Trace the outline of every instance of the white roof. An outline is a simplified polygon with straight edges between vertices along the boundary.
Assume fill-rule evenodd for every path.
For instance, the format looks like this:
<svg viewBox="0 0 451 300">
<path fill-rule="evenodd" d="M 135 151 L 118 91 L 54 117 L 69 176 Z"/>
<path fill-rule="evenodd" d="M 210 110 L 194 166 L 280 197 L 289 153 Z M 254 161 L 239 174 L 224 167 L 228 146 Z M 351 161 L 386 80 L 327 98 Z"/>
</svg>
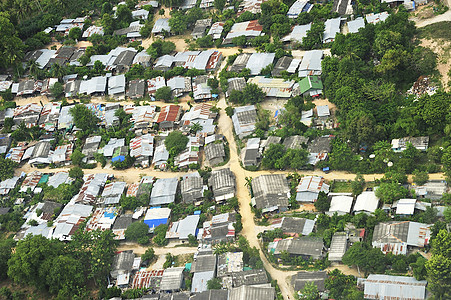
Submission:
<svg viewBox="0 0 451 300">
<path fill-rule="evenodd" d="M 170 32 L 169 19 L 165 18 L 157 19 L 152 30 L 153 35 L 154 34 L 156 33 L 160 33 L 164 30 L 168 32 Z"/>
<path fill-rule="evenodd" d="M 375 24 L 381 21 L 385 21 L 388 17 L 389 16 L 388 12 L 383 12 L 376 14 L 372 13 L 365 15 L 365 18 L 368 24 L 369 23 Z"/>
<path fill-rule="evenodd" d="M 145 216 L 144 219 L 145 220 L 153 220 L 169 218 L 171 213 L 171 209 L 170 208 L 154 207 L 150 207 L 147 211 Z"/>
<path fill-rule="evenodd" d="M 418 281 L 413 277 L 370 274 L 364 282 L 364 297 L 370 299 L 413 299 L 418 300 L 426 298 L 426 288 L 427 282 L 426 280 Z"/>
<path fill-rule="evenodd" d="M 94 77 L 88 80 L 81 81 L 80 86 L 79 92 L 81 93 L 85 93 L 89 95 L 95 93 L 104 93 L 106 88 L 107 81 L 107 77 L 105 76 L 97 76 L 99 77 Z"/>
<path fill-rule="evenodd" d="M 377 209 L 379 202 L 379 198 L 377 197 L 376 196 L 374 191 L 364 191 L 364 192 L 357 196 L 357 197 L 353 212 L 357 212 L 364 211 L 372 213 Z"/>
<path fill-rule="evenodd" d="M 282 41 L 286 42 L 291 41 L 295 41 L 301 43 L 302 43 L 303 38 L 306 37 L 307 33 L 311 28 L 311 23 L 303 25 L 295 25 L 292 30 L 291 33 L 283 38 L 282 37 Z"/>
<path fill-rule="evenodd" d="M 275 53 L 252 53 L 246 65 L 246 68 L 250 69 L 251 76 L 252 75 L 258 75 L 261 71 L 264 68 L 271 64 L 273 64 L 273 62 L 275 58 Z"/>
<path fill-rule="evenodd" d="M 125 92 L 126 79 L 124 74 L 120 74 L 122 75 L 112 76 L 108 79 L 108 94 L 111 95 L 123 93 Z"/>
<path fill-rule="evenodd" d="M 338 215 L 343 214 L 350 213 L 353 202 L 353 197 L 351 196 L 333 196 L 331 200 L 331 203 L 330 208 L 328 212 L 329 215 L 333 215 L 337 211 Z"/>
<path fill-rule="evenodd" d="M 323 36 L 323 43 L 327 43 L 333 41 L 337 33 L 340 33 L 340 25 L 341 19 L 339 16 L 338 18 L 330 19 L 326 20 L 325 24 L 325 28 Z"/>
<path fill-rule="evenodd" d="M 321 75 L 322 71 L 321 63 L 323 54 L 323 50 L 310 50 L 305 53 L 304 57 L 303 57 L 299 67 L 299 77 L 306 77 L 309 75 Z"/>
<path fill-rule="evenodd" d="M 316 106 L 317 110 L 318 117 L 323 117 L 330 116 L 330 113 L 328 105 L 318 105 L 320 106 Z"/>
<path fill-rule="evenodd" d="M 359 17 L 355 19 L 355 20 L 347 22 L 349 33 L 357 33 L 359 29 L 365 27 L 365 23 L 363 18 L 361 17 Z"/>
<path fill-rule="evenodd" d="M 416 199 L 401 199 L 397 202 L 396 207 L 396 214 L 411 215 L 415 214 L 414 213 L 416 201 Z"/>
</svg>

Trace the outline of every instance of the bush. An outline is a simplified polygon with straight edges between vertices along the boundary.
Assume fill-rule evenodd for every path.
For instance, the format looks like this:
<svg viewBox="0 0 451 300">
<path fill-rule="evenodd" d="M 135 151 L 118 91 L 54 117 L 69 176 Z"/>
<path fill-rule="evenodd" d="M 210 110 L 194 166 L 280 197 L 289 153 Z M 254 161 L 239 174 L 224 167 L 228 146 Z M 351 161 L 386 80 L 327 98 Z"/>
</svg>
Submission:
<svg viewBox="0 0 451 300">
<path fill-rule="evenodd" d="M 125 238 L 128 240 L 132 241 L 136 241 L 141 244 L 147 244 L 149 240 L 147 235 L 149 230 L 149 229 L 148 225 L 147 225 L 142 222 L 134 222 L 136 223 L 133 223 L 126 229 L 125 234 Z"/>
</svg>

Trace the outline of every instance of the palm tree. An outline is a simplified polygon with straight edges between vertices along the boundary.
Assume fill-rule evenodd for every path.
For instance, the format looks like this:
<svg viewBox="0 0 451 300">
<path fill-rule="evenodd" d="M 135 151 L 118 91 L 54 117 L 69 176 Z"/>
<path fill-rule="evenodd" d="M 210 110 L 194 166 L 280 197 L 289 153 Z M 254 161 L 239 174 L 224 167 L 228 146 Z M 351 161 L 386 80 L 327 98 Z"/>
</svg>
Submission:
<svg viewBox="0 0 451 300">
<path fill-rule="evenodd" d="M 60 81 L 64 75 L 65 77 L 65 69 L 60 65 L 56 63 L 57 64 L 53 64 L 50 70 L 51 77 L 58 78 Z"/>
<path fill-rule="evenodd" d="M 40 64 L 34 60 L 32 60 L 28 62 L 28 68 L 31 75 L 35 80 L 37 80 L 41 72 L 40 68 Z"/>
<path fill-rule="evenodd" d="M 202 130 L 203 128 L 203 126 L 199 123 L 193 123 L 190 127 L 190 131 L 192 134 L 196 134 L 197 132 Z"/>
</svg>

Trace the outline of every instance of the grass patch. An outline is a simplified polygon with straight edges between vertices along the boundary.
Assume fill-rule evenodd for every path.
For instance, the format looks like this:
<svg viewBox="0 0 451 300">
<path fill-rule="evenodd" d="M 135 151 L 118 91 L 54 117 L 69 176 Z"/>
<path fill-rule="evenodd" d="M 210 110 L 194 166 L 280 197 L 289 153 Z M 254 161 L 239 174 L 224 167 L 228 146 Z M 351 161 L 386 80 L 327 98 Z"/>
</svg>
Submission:
<svg viewBox="0 0 451 300">
<path fill-rule="evenodd" d="M 346 182 L 338 181 L 334 181 L 332 184 L 331 188 L 331 192 L 339 193 L 343 193 L 352 192 L 351 181 L 344 181 Z"/>
<path fill-rule="evenodd" d="M 418 28 L 418 36 L 421 40 L 422 38 L 429 39 L 440 39 L 451 40 L 451 31 L 450 29 L 451 25 L 451 21 L 444 21 L 442 22 L 441 22 L 429 25 L 422 28 Z"/>
</svg>

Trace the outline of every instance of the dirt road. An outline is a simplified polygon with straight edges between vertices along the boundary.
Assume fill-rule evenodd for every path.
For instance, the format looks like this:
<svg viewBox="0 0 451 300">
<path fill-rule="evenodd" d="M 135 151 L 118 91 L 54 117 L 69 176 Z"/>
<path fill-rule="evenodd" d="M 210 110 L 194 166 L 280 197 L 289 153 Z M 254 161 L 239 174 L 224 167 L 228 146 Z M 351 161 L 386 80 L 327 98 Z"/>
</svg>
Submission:
<svg viewBox="0 0 451 300">
<path fill-rule="evenodd" d="M 438 15 L 428 19 L 422 19 L 412 18 L 412 19 L 416 24 L 417 27 L 424 27 L 428 25 L 444 21 L 451 21 L 451 0 L 447 0 L 447 5 L 450 9 L 446 12 L 440 15 Z"/>
</svg>

